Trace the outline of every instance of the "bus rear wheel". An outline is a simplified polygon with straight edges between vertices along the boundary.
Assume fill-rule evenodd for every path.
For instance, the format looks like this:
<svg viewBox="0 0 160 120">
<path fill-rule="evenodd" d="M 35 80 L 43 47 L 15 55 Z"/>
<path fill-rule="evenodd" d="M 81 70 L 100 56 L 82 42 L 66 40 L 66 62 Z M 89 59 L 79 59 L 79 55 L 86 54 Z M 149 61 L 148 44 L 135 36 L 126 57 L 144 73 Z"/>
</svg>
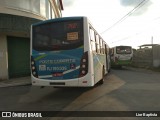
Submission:
<svg viewBox="0 0 160 120">
<path fill-rule="evenodd" d="M 103 66 L 102 74 L 102 78 L 99 83 L 102 84 L 104 83 L 104 79 L 105 73 L 104 67 Z"/>
</svg>

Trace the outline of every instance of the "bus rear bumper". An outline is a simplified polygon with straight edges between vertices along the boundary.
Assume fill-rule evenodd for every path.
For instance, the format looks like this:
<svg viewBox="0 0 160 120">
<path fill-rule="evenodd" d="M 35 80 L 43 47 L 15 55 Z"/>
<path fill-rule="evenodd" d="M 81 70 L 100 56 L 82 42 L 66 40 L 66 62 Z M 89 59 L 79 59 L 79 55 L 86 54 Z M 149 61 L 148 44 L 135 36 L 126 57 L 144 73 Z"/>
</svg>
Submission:
<svg viewBox="0 0 160 120">
<path fill-rule="evenodd" d="M 46 80 L 42 79 L 32 78 L 32 85 L 35 86 L 57 86 L 61 87 L 68 86 L 78 86 L 78 79 L 70 80 L 48 80 L 44 79 Z"/>
<path fill-rule="evenodd" d="M 90 75 L 86 75 L 86 76 L 79 78 L 67 80 L 51 80 L 43 79 L 35 78 L 33 75 L 31 78 L 33 87 L 34 86 L 48 86 L 63 87 L 87 87 L 94 86 L 94 82 L 92 82 L 91 77 L 88 76 Z"/>
</svg>

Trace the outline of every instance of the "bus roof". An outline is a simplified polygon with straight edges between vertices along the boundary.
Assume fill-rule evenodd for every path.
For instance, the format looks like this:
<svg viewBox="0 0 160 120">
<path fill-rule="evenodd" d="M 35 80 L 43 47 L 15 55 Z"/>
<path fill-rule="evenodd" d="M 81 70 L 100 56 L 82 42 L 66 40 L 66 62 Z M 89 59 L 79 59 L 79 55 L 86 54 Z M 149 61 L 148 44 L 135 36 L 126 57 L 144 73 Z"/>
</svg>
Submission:
<svg viewBox="0 0 160 120">
<path fill-rule="evenodd" d="M 88 18 L 84 16 L 78 16 L 80 17 L 76 16 L 78 17 L 65 17 L 52 19 L 43 21 L 36 23 L 32 24 L 32 26 L 35 26 L 48 23 L 55 22 L 63 21 L 74 20 L 82 20 L 84 18 Z"/>
</svg>

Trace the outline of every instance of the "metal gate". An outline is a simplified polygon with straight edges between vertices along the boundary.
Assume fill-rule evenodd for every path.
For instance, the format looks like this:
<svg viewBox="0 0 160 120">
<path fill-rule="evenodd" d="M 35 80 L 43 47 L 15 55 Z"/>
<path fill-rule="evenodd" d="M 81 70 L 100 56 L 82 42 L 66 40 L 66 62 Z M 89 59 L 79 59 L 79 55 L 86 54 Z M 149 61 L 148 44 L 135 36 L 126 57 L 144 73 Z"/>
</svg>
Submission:
<svg viewBox="0 0 160 120">
<path fill-rule="evenodd" d="M 9 74 L 9 78 L 18 77 L 28 76 L 30 73 L 30 42 L 29 38 L 13 37 L 9 36 L 8 38 L 7 36 L 8 50 L 8 66 Z"/>
</svg>

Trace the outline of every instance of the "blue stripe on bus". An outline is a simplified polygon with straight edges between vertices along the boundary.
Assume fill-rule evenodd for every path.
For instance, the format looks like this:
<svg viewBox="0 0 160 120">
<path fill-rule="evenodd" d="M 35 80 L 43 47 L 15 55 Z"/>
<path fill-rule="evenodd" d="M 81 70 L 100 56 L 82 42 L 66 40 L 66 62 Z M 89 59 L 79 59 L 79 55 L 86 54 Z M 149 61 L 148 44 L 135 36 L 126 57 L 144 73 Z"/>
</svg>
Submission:
<svg viewBox="0 0 160 120">
<path fill-rule="evenodd" d="M 39 78 L 54 80 L 62 80 L 78 78 L 80 70 L 79 71 L 81 59 L 84 52 L 83 47 L 78 48 L 73 50 L 58 51 L 54 51 L 46 52 L 44 51 L 40 53 L 34 50 L 32 51 L 33 53 L 33 58 L 35 62 L 38 73 Z"/>
</svg>

